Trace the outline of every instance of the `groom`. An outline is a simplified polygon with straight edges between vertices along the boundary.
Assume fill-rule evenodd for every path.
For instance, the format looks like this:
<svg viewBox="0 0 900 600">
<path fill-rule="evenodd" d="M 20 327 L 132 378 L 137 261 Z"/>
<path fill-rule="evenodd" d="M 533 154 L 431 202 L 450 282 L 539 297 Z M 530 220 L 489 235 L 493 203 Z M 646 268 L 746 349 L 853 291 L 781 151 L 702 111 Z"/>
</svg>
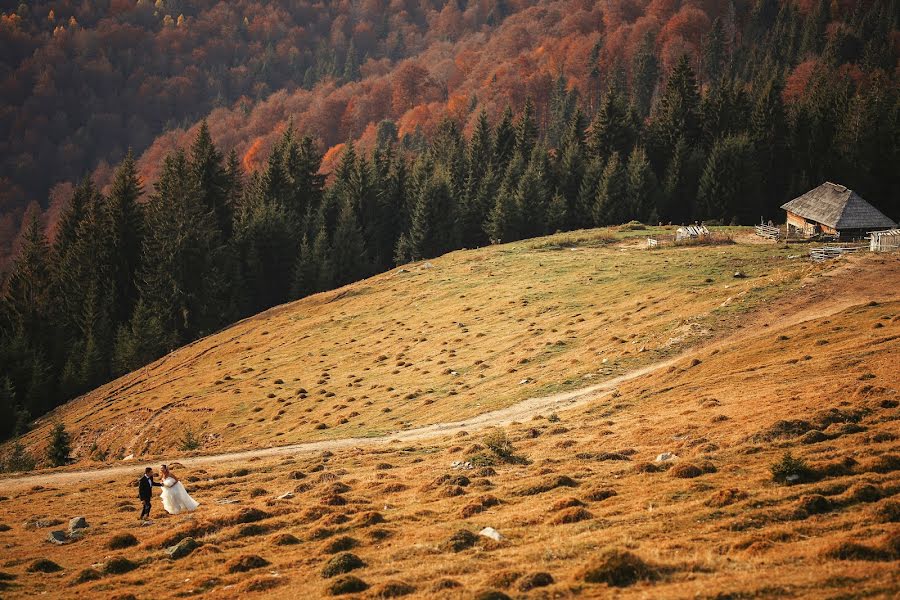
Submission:
<svg viewBox="0 0 900 600">
<path fill-rule="evenodd" d="M 153 481 L 153 473 L 151 467 L 147 467 L 143 476 L 139 481 L 139 498 L 142 502 L 143 507 L 140 516 L 140 520 L 145 520 L 149 518 L 151 508 L 152 490 L 152 486 L 162 487 L 162 484 Z"/>
</svg>

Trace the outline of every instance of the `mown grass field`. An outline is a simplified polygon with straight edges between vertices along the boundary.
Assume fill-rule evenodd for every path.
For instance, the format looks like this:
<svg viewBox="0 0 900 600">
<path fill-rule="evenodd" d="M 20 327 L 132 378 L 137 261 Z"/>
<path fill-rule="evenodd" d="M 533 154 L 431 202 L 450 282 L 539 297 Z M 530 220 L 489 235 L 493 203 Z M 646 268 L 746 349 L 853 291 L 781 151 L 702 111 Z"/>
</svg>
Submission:
<svg viewBox="0 0 900 600">
<path fill-rule="evenodd" d="M 531 397 L 584 386 L 678 354 L 699 343 L 731 333 L 752 313 L 803 286 L 803 279 L 834 267 L 810 265 L 802 249 L 752 243 L 645 250 L 642 239 L 649 233 L 673 233 L 669 228 L 644 230 L 588 230 L 452 254 L 430 261 L 409 265 L 341 289 L 272 309 L 174 352 L 151 365 L 79 398 L 41 421 L 25 441 L 29 450 L 40 455 L 52 422 L 62 420 L 74 436 L 75 456 L 81 463 L 113 463 L 124 457 L 162 457 L 187 449 L 183 439 L 190 431 L 201 453 L 335 438 L 376 436 L 421 425 L 463 419 Z M 722 228 L 723 232 L 746 237 L 747 229 Z"/>
<path fill-rule="evenodd" d="M 163 516 L 157 500 L 152 526 L 140 527 L 132 475 L 39 486 L 8 482 L 3 486 L 0 579 L 3 597 L 166 598 L 194 597 L 501 598 L 633 597 L 686 598 L 893 598 L 900 592 L 900 481 L 898 364 L 900 360 L 900 302 L 871 299 L 900 269 L 899 261 L 869 258 L 806 279 L 806 296 L 748 319 L 743 332 L 685 355 L 667 368 L 633 380 L 572 410 L 541 414 L 499 430 L 473 431 L 411 443 L 352 448 L 222 464 L 200 469 L 174 467 L 203 506 L 193 516 Z M 91 524 L 83 538 L 61 548 L 45 542 L 46 533 L 80 514 Z M 787 451 L 798 461 L 780 476 L 798 475 L 793 483 L 773 480 L 772 466 L 783 462 Z M 190 536 L 199 547 L 175 560 L 165 550 Z M 776 260 L 741 249 L 744 270 Z M 470 470 L 453 469 L 452 462 L 471 459 L 480 465 Z M 486 526 L 503 535 L 499 542 L 478 534 Z M 28 524 L 55 519 L 65 522 L 40 528 Z M 440 262 L 419 277 L 439 277 Z M 549 252 L 540 262 L 551 264 L 562 256 Z M 655 459 L 666 451 L 677 457 L 667 462 Z M 567 307 L 565 320 L 584 307 Z M 516 251 L 495 261 L 515 261 Z M 671 255 L 668 261 L 701 260 Z M 704 293 L 696 301 L 715 305 Z M 600 253 L 612 262 L 621 255 Z M 443 322 L 430 312 L 424 320 Z M 845 296 L 849 306 L 833 303 Z"/>
</svg>

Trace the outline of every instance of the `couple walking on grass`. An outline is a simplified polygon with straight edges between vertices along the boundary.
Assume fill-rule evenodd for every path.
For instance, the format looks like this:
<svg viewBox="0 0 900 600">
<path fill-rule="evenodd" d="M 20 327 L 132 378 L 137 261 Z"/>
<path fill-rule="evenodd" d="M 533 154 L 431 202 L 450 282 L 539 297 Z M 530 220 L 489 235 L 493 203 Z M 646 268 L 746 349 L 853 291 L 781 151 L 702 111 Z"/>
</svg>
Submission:
<svg viewBox="0 0 900 600">
<path fill-rule="evenodd" d="M 161 482 L 154 481 L 155 476 L 151 467 L 146 468 L 144 474 L 138 482 L 139 492 L 139 497 L 142 503 L 142 508 L 140 520 L 148 522 L 150 517 L 152 494 L 152 487 L 162 487 L 160 498 L 163 504 L 163 508 L 170 514 L 178 514 L 182 512 L 193 512 L 200 505 L 187 492 L 183 485 L 166 465 L 162 465 L 160 471 Z"/>
</svg>

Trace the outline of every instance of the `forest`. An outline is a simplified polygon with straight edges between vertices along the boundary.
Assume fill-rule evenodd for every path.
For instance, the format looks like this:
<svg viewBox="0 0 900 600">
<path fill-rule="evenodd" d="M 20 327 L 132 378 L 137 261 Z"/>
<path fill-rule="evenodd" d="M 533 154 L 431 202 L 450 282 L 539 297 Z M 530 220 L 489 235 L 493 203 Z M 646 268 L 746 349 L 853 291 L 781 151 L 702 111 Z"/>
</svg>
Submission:
<svg viewBox="0 0 900 600">
<path fill-rule="evenodd" d="M 627 221 L 749 223 L 778 216 L 781 203 L 828 179 L 850 186 L 894 219 L 900 212 L 900 100 L 897 88 L 899 3 L 882 0 L 866 3 L 760 1 L 744 7 L 732 3 L 614 2 L 601 9 L 588 2 L 502 3 L 393 3 L 366 46 L 355 33 L 378 13 L 379 2 L 333 3 L 321 14 L 299 1 L 258 9 L 245 32 L 230 40 L 200 27 L 202 17 L 219 23 L 221 4 L 160 2 L 111 2 L 102 12 L 96 4 L 30 3 L 2 17 L 3 60 L 26 63 L 27 32 L 31 31 L 33 60 L 48 48 L 37 33 L 34 15 L 96 8 L 60 36 L 89 25 L 93 34 L 128 23 L 151 30 L 161 14 L 181 13 L 153 35 L 188 26 L 192 32 L 168 37 L 185 69 L 211 64 L 208 77 L 186 76 L 191 83 L 227 80 L 209 56 L 217 43 L 240 44 L 263 16 L 272 20 L 270 65 L 231 90 L 244 95 L 258 82 L 265 85 L 234 105 L 211 99 L 209 89 L 177 92 L 179 117 L 160 110 L 147 128 L 97 129 L 105 141 L 83 155 L 42 155 L 27 123 L 48 123 L 40 103 L 4 92 L 3 133 L 10 140 L 3 150 L 5 185 L 39 195 L 55 180 L 45 206 L 17 204 L 6 189 L 0 208 L 22 222 L 4 278 L 0 322 L 0 438 L 21 434 L 32 420 L 65 401 L 249 314 L 404 264 L 457 249 Z M 153 69 L 177 73 L 151 55 L 132 53 L 130 66 L 147 82 Z M 127 136 L 205 114 L 196 125 L 170 128 L 152 143 Z M 160 94 L 138 90 L 128 113 L 139 116 Z M 282 55 L 295 56 L 293 86 L 280 86 Z M 291 38 L 284 24 L 293 19 L 323 34 Z M 68 74 L 99 95 L 105 87 L 72 66 Z M 26 163 L 8 150 L 13 144 L 35 161 L 33 172 L 7 168 Z M 122 152 L 114 167 L 92 168 L 91 163 Z M 59 86 L 59 102 L 77 104 L 70 86 Z M 231 54 L 244 67 L 259 57 L 248 41 L 246 62 Z M 251 4 L 228 4 L 237 16 Z M 97 96 L 78 107 L 90 112 Z"/>
</svg>

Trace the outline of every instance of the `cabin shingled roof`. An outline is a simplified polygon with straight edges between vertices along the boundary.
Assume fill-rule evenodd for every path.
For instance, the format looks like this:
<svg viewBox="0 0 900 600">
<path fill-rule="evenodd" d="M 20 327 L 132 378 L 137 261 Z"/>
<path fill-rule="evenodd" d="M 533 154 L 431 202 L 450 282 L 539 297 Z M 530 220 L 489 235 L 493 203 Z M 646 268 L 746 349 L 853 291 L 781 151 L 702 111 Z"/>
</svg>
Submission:
<svg viewBox="0 0 900 600">
<path fill-rule="evenodd" d="M 784 204 L 781 208 L 805 219 L 819 223 L 838 230 L 892 228 L 898 225 L 851 189 L 838 184 L 827 182 Z"/>
</svg>

